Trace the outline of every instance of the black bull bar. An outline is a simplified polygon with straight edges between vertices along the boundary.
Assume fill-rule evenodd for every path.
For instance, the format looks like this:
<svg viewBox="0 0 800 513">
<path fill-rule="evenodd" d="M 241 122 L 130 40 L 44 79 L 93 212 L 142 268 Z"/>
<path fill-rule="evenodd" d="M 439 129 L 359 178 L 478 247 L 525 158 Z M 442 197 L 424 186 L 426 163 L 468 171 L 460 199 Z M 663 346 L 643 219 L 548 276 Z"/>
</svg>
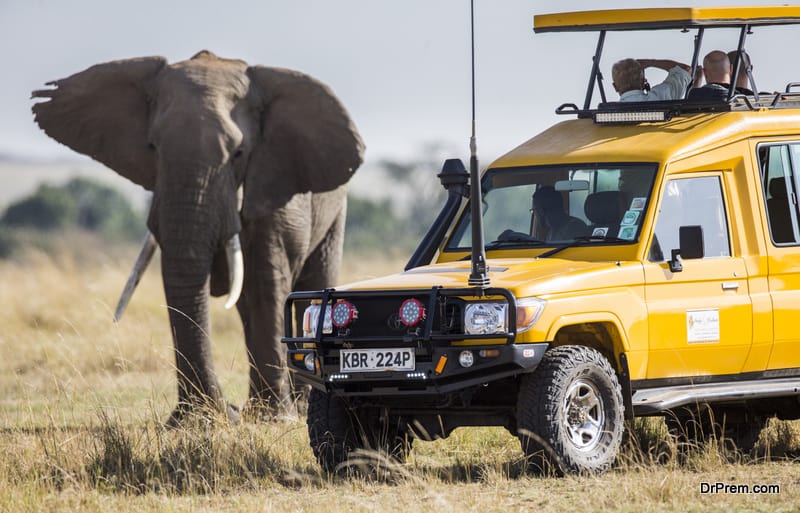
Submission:
<svg viewBox="0 0 800 513">
<path fill-rule="evenodd" d="M 341 342 L 381 342 L 397 341 L 397 336 L 344 337 L 331 335 L 326 337 L 323 332 L 325 317 L 325 307 L 339 299 L 374 298 L 413 296 L 427 296 L 427 312 L 433 312 L 440 297 L 467 297 L 484 298 L 501 297 L 507 301 L 507 329 L 504 333 L 476 334 L 455 333 L 447 334 L 433 334 L 434 315 L 427 315 L 422 333 L 415 335 L 406 334 L 402 336 L 404 341 L 413 342 L 427 342 L 433 345 L 440 343 L 448 343 L 455 340 L 472 340 L 505 338 L 507 344 L 513 343 L 516 336 L 516 299 L 510 291 L 504 288 L 445 288 L 437 286 L 429 289 L 404 289 L 367 291 L 359 290 L 338 291 L 332 288 L 318 291 L 293 292 L 287 297 L 284 308 L 285 336 L 280 340 L 284 343 L 304 343 L 315 342 L 321 349 L 326 343 Z M 320 301 L 321 308 L 315 337 L 294 337 L 294 317 L 292 308 L 296 301 L 315 301 Z"/>
</svg>

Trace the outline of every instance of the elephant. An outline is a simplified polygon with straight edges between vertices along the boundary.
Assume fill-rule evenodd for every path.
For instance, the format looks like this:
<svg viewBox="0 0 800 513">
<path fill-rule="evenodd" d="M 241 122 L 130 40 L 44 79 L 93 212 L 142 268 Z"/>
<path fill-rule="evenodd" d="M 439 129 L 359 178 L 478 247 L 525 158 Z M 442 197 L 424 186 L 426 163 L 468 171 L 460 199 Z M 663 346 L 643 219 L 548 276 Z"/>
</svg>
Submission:
<svg viewBox="0 0 800 513">
<path fill-rule="evenodd" d="M 50 88 L 32 91 L 34 121 L 52 138 L 78 152 L 89 156 L 153 193 L 146 224 L 161 252 L 162 276 L 174 346 L 179 399 L 166 424 L 179 426 L 188 414 L 209 407 L 238 422 L 240 410 L 225 400 L 211 360 L 208 297 L 230 293 L 227 306 L 236 305 L 243 326 L 250 367 L 248 408 L 265 415 L 281 415 L 292 412 L 292 395 L 280 336 L 283 330 L 284 300 L 291 291 L 321 289 L 332 286 L 337 277 L 342 255 L 348 183 L 363 160 L 364 144 L 348 112 L 329 87 L 311 76 L 289 69 L 248 65 L 245 61 L 222 58 L 204 49 L 189 59 L 171 64 L 160 55 L 100 63 L 63 79 L 46 83 Z"/>
</svg>

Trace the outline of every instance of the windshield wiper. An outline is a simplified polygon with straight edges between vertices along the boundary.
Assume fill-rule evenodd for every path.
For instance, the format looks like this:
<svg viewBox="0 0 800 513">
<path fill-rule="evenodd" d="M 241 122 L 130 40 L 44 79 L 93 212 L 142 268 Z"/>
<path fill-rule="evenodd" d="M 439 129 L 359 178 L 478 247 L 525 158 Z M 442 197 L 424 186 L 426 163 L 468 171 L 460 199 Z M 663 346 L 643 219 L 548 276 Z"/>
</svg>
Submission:
<svg viewBox="0 0 800 513">
<path fill-rule="evenodd" d="M 506 230 L 501 233 L 497 240 L 490 242 L 485 245 L 485 249 L 490 250 L 505 246 L 519 246 L 540 245 L 545 244 L 545 241 L 540 240 L 522 232 L 517 232 L 510 230 Z"/>
<path fill-rule="evenodd" d="M 628 243 L 632 242 L 631 240 L 619 238 L 620 237 L 604 237 L 582 236 L 575 237 L 573 241 L 565 243 L 543 253 L 536 258 L 546 258 L 554 255 L 566 249 L 597 242 L 623 242 Z"/>
</svg>

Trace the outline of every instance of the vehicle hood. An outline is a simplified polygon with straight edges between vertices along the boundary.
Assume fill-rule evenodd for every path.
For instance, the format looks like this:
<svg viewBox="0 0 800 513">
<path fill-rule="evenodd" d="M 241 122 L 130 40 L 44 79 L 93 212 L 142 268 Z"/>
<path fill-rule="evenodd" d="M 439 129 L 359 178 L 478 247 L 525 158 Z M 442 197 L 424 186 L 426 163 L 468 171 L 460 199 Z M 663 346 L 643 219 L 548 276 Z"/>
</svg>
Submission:
<svg viewBox="0 0 800 513">
<path fill-rule="evenodd" d="M 488 259 L 490 287 L 508 288 L 518 298 L 532 295 L 543 296 L 561 293 L 601 288 L 627 286 L 643 283 L 643 268 L 639 262 L 597 262 L 552 258 L 536 259 Z M 434 264 L 420 267 L 400 273 L 341 286 L 336 290 L 383 290 L 429 288 L 437 286 L 448 288 L 467 288 L 472 265 L 469 261 Z"/>
</svg>

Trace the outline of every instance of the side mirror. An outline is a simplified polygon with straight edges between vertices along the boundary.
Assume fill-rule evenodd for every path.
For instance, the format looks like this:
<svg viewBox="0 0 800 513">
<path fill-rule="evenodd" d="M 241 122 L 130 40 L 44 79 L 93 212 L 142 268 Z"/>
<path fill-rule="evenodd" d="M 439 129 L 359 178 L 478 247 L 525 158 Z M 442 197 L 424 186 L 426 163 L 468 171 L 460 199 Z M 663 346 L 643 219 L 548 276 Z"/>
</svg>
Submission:
<svg viewBox="0 0 800 513">
<path fill-rule="evenodd" d="M 668 263 L 671 272 L 674 273 L 680 272 L 683 270 L 682 263 L 682 258 L 679 249 L 673 249 L 671 252 L 671 258 Z"/>
<path fill-rule="evenodd" d="M 704 257 L 704 248 L 702 227 L 697 224 L 692 226 L 681 226 L 679 229 L 679 238 L 680 254 L 683 259 L 698 259 Z"/>
<path fill-rule="evenodd" d="M 696 259 L 703 258 L 704 254 L 703 235 L 702 227 L 697 224 L 692 226 L 681 226 L 679 229 L 679 243 L 680 249 L 671 249 L 671 258 L 668 263 L 671 272 L 675 273 L 683 271 L 682 263 L 684 259 Z"/>
</svg>

